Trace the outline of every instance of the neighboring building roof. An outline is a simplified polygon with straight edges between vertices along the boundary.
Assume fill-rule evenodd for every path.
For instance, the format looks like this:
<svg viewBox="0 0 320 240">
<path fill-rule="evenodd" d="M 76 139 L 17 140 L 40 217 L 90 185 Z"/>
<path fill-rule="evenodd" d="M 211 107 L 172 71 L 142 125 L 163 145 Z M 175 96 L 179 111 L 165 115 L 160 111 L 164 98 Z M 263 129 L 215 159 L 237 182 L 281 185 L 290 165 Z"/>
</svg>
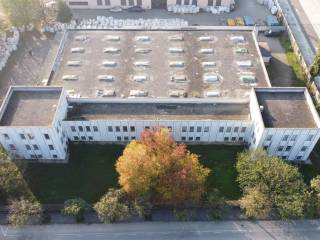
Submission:
<svg viewBox="0 0 320 240">
<path fill-rule="evenodd" d="M 66 120 L 70 121 L 85 120 L 155 120 L 234 120 L 250 120 L 249 103 L 205 103 L 201 102 L 195 103 L 189 103 L 178 101 L 174 102 L 157 102 L 159 103 L 151 102 L 121 102 L 99 103 L 75 103 L 71 104 L 72 110 L 70 108 Z"/>
<path fill-rule="evenodd" d="M 6 99 L 3 104 L 1 109 L 1 113 L 0 126 L 11 126 L 15 127 L 26 126 L 50 126 L 53 121 L 56 110 L 57 105 L 58 105 L 62 90 L 62 88 L 34 87 L 11 87 Z"/>
<path fill-rule="evenodd" d="M 246 93 L 254 86 L 269 87 L 269 80 L 266 74 L 255 39 L 251 30 L 232 30 L 208 28 L 208 30 L 117 30 L 69 31 L 58 68 L 50 84 L 64 86 L 66 90 L 69 90 L 84 97 L 96 97 L 97 90 L 115 90 L 116 97 L 128 97 L 130 90 L 142 90 L 147 91 L 149 97 L 168 97 L 169 90 L 184 90 L 191 97 L 204 97 L 207 91 L 215 91 L 220 93 L 221 97 L 234 98 L 243 98 L 247 97 Z M 256 77 L 256 83 L 252 84 L 243 83 L 240 79 L 241 73 L 247 74 L 248 72 Z M 221 79 L 216 83 L 206 83 L 203 79 L 205 75 L 218 75 Z M 187 83 L 175 83 L 171 78 L 176 75 L 186 77 Z M 242 44 L 229 39 L 233 36 L 243 36 L 245 40 Z M 114 81 L 99 81 L 98 77 L 106 77 L 106 75 L 114 76 Z M 135 76 L 147 76 L 147 80 L 143 82 L 137 82 L 133 80 Z M 248 53 L 236 54 L 237 48 L 246 48 Z M 77 80 L 62 80 L 68 75 L 76 75 Z M 241 62 L 251 62 L 252 66 L 238 67 Z M 216 66 L 202 67 L 205 62 L 213 62 Z M 176 36 L 183 36 L 183 41 L 169 39 Z M 211 49 L 214 53 L 204 53 Z M 207 41 L 208 37 L 212 37 L 212 41 Z M 83 53 L 71 53 L 78 50 Z M 185 66 L 173 66 L 181 63 Z M 198 39 L 204 36 L 203 42 Z M 179 54 L 180 50 L 185 52 Z M 139 63 L 146 66 L 139 66 Z M 150 41 L 146 40 L 149 36 Z"/>
<path fill-rule="evenodd" d="M 279 88 L 261 89 L 257 88 L 256 91 L 257 100 L 260 107 L 263 120 L 266 128 L 318 128 L 314 115 L 311 110 L 312 104 L 307 99 L 305 94 L 307 94 L 304 88 L 289 89 L 285 88 Z"/>
</svg>

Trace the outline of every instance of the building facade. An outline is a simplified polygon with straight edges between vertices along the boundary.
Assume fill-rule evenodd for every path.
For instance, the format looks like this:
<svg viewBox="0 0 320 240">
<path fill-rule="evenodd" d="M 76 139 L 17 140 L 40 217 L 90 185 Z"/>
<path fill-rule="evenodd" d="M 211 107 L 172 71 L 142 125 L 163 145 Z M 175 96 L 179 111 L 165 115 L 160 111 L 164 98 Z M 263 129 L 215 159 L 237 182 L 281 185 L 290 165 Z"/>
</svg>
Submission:
<svg viewBox="0 0 320 240">
<path fill-rule="evenodd" d="M 66 0 L 69 6 L 74 9 L 109 9 L 109 8 L 121 6 L 122 8 L 126 8 L 134 6 L 140 6 L 145 9 L 151 9 L 151 0 Z"/>
</svg>

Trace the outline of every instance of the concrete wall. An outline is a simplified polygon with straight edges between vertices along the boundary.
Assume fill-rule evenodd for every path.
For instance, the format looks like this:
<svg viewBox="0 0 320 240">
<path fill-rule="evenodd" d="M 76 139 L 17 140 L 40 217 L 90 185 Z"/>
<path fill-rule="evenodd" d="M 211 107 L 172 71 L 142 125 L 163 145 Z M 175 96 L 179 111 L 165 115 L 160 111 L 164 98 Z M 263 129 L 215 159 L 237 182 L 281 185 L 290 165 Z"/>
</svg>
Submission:
<svg viewBox="0 0 320 240">
<path fill-rule="evenodd" d="M 99 0 L 67 0 L 67 2 L 71 8 L 78 9 L 108 9 L 116 6 L 120 6 L 124 8 L 125 8 L 138 5 L 139 1 L 140 0 L 123 0 L 125 4 L 124 3 L 123 5 L 121 0 L 101 0 L 101 5 L 98 5 Z M 151 7 L 151 0 L 141 0 L 142 5 L 140 6 L 146 9 L 150 9 Z M 78 4 L 77 4 L 75 6 L 75 3 L 78 3 Z M 84 4 L 79 4 L 79 3 L 82 3 Z"/>
</svg>

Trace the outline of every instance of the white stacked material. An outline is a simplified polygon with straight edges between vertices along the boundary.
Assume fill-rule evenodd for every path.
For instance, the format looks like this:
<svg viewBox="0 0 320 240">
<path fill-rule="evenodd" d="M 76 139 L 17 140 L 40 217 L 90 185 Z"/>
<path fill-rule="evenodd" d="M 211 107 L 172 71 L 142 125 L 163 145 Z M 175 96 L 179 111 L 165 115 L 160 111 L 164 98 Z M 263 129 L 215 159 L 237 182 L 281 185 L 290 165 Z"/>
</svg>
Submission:
<svg viewBox="0 0 320 240">
<path fill-rule="evenodd" d="M 198 6 L 194 5 L 169 5 L 167 9 L 168 11 L 179 14 L 194 14 L 199 13 L 200 9 Z"/>
<path fill-rule="evenodd" d="M 66 24 L 61 23 L 57 22 L 53 22 L 55 23 L 47 23 L 46 25 L 42 26 L 42 27 L 41 31 L 43 32 L 47 32 L 52 33 L 59 32 L 64 30 L 69 26 Z M 73 21 L 68 25 L 75 25 L 75 22 Z"/>
<path fill-rule="evenodd" d="M 18 30 L 19 29 L 13 28 L 11 34 L 13 36 L 7 37 L 4 33 L 3 36 L 0 36 L 0 71 L 5 67 L 7 62 L 13 51 L 17 50 L 17 46 L 20 38 L 20 34 Z"/>
<path fill-rule="evenodd" d="M 262 5 L 264 5 L 270 10 L 271 14 L 276 15 L 278 11 L 278 9 L 274 0 L 257 0 L 259 4 L 260 3 Z"/>
<path fill-rule="evenodd" d="M 207 10 L 205 11 L 213 14 L 228 13 L 230 12 L 230 7 L 228 6 L 207 6 L 205 10 Z"/>
</svg>

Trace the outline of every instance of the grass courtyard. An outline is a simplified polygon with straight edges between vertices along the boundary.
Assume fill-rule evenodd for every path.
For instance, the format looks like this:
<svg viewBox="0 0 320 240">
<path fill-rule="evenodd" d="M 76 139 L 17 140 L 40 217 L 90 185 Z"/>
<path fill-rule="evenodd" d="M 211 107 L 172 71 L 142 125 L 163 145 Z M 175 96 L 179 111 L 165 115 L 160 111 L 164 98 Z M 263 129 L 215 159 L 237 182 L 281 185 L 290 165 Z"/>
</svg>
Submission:
<svg viewBox="0 0 320 240">
<path fill-rule="evenodd" d="M 111 187 L 118 187 L 117 180 L 117 174 L 114 166 L 117 159 L 122 153 L 124 146 L 120 145 L 102 145 L 80 144 L 75 144 L 70 146 L 70 159 L 68 164 L 48 164 L 30 163 L 26 168 L 24 174 L 30 188 L 37 198 L 43 203 L 62 203 L 67 199 L 75 197 L 81 197 L 91 203 L 95 202 Z M 238 146 L 197 145 L 188 147 L 191 151 L 200 155 L 200 159 L 203 164 L 213 170 L 208 179 L 208 188 L 218 188 L 225 197 L 231 200 L 240 198 L 240 190 L 236 181 L 235 159 L 237 153 L 244 149 Z"/>
</svg>

